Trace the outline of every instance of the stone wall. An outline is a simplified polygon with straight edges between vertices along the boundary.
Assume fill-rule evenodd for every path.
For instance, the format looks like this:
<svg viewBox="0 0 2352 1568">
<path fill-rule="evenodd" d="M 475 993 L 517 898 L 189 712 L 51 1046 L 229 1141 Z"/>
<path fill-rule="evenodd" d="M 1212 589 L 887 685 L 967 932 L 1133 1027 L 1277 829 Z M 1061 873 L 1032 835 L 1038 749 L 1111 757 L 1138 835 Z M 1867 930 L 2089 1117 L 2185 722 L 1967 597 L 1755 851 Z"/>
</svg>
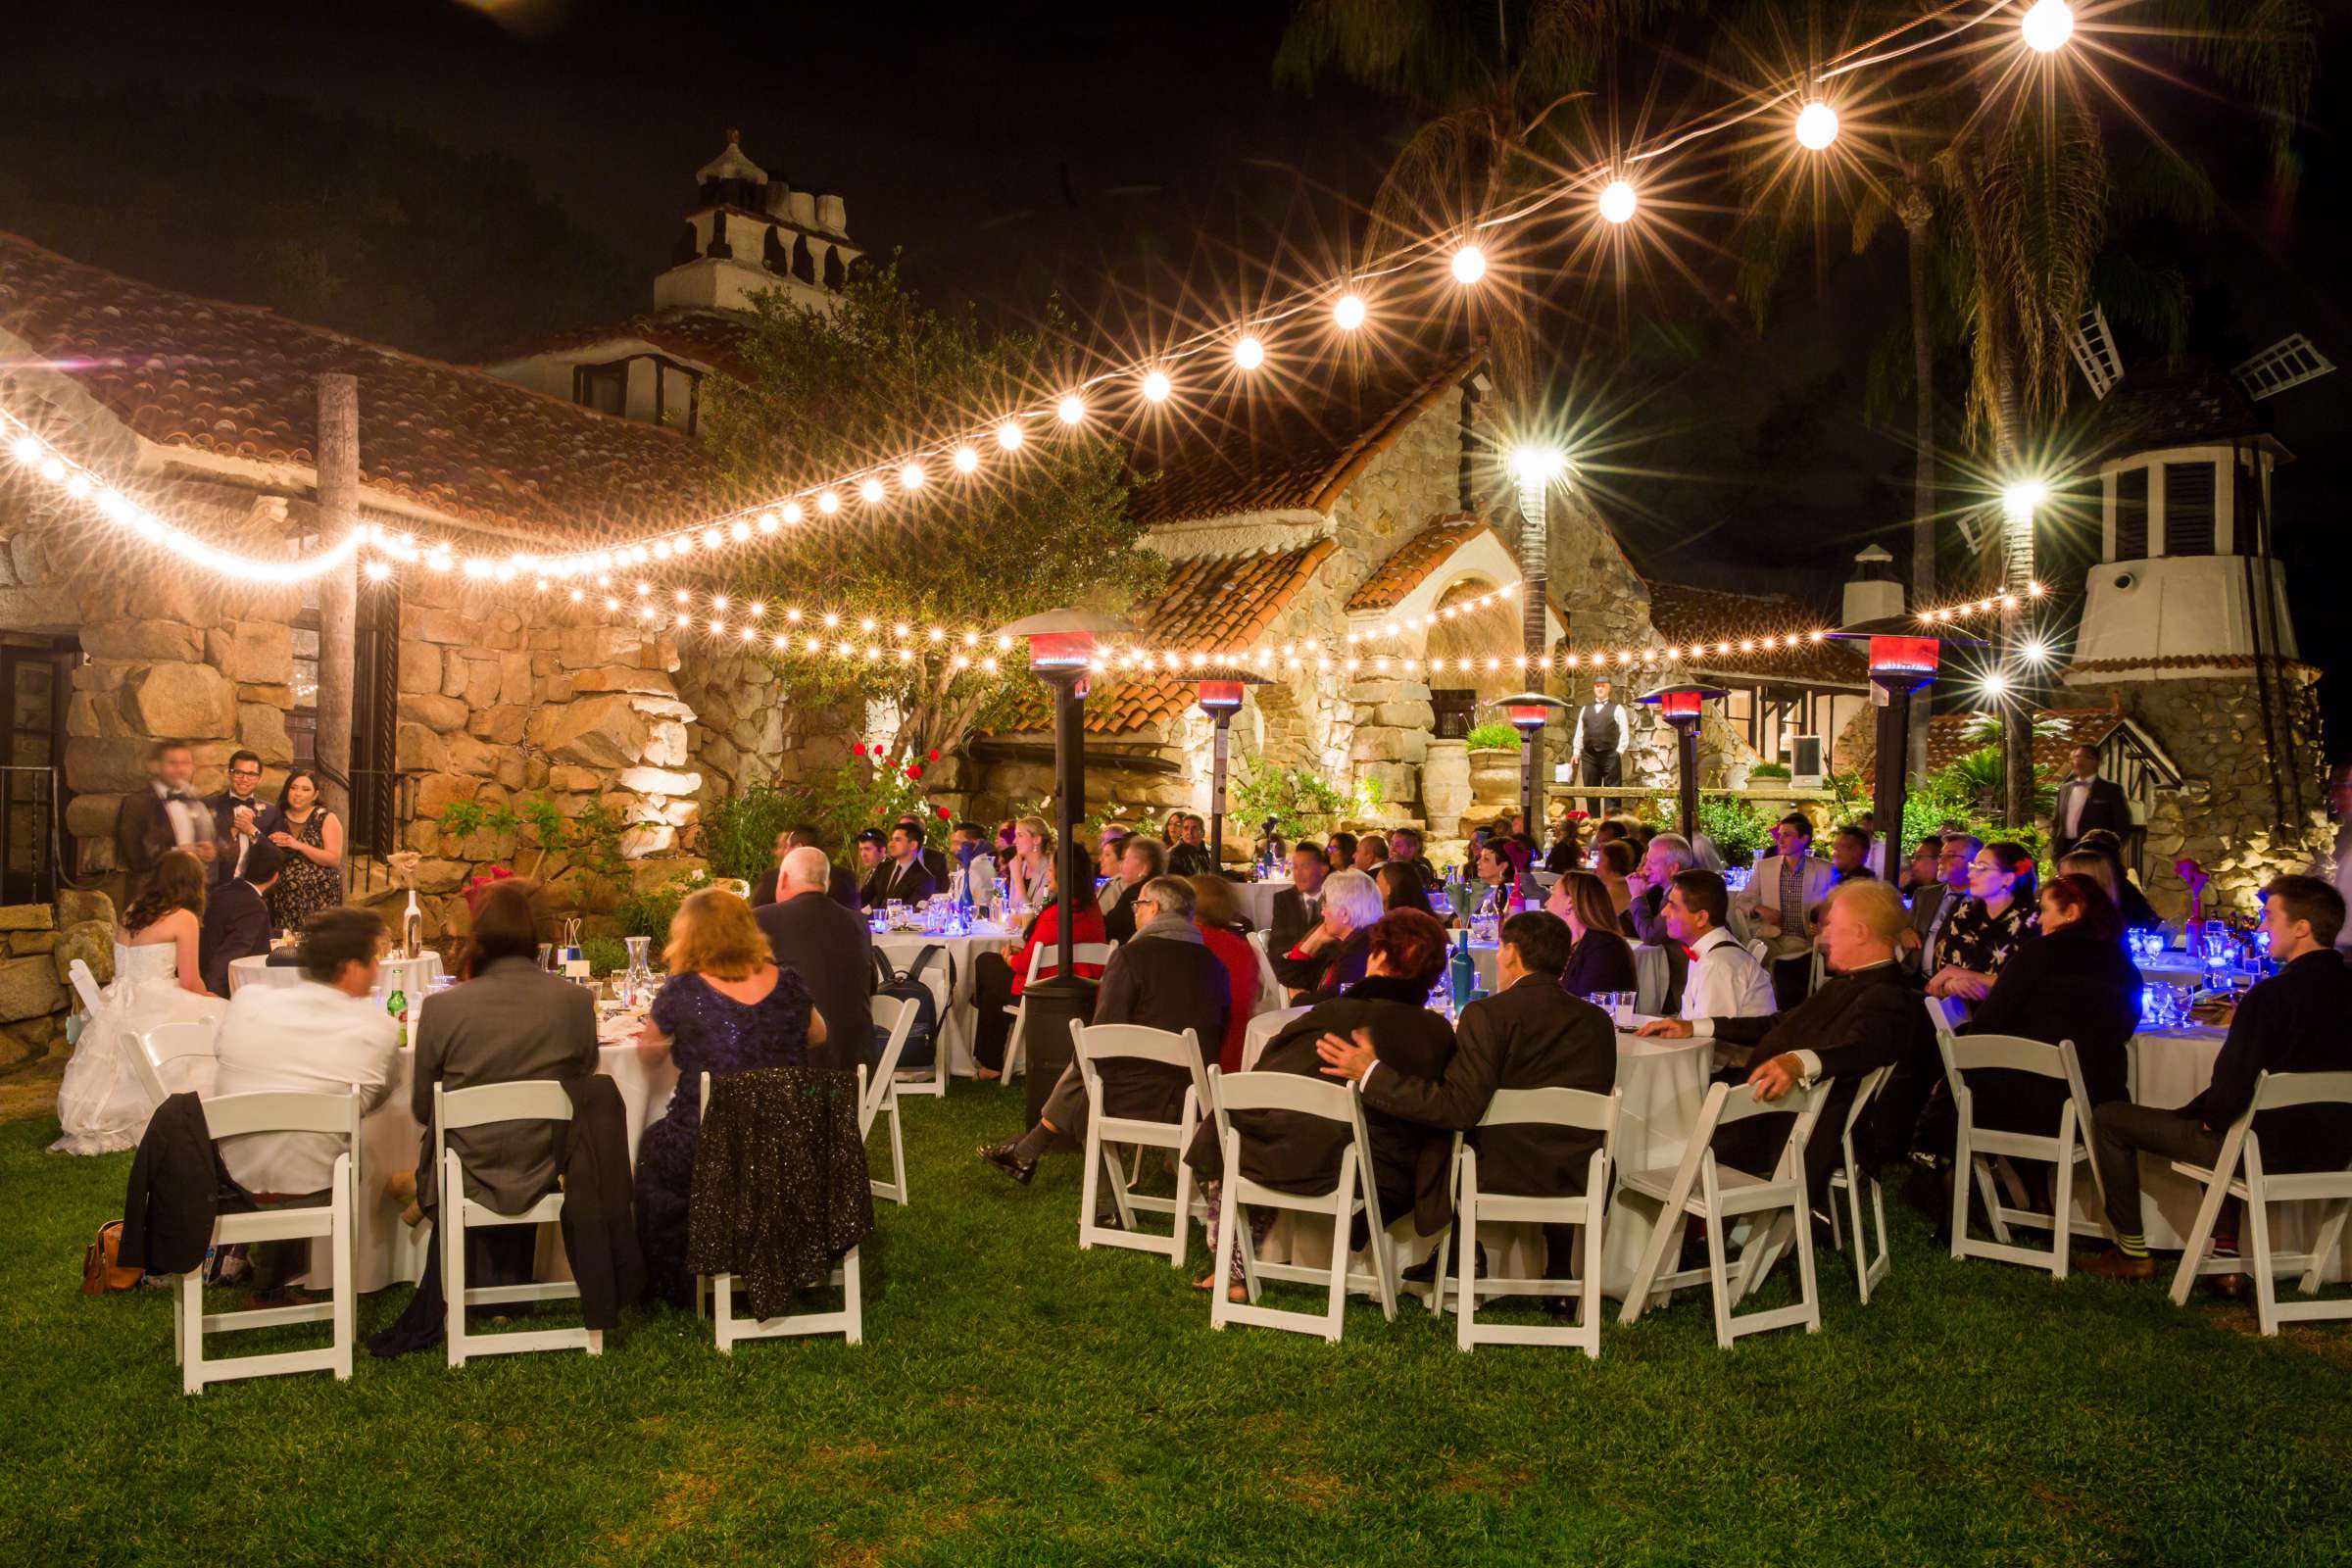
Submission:
<svg viewBox="0 0 2352 1568">
<path fill-rule="evenodd" d="M 73 959 L 82 957 L 100 985 L 111 981 L 114 906 L 105 895 L 68 892 L 56 906 L 40 904 L 0 906 L 0 1068 L 65 1052 L 65 1020 L 75 1004 L 69 978 Z"/>
<path fill-rule="evenodd" d="M 2069 686 L 2090 706 L 2115 701 L 2155 738 L 2183 772 L 2182 788 L 2158 793 L 2148 817 L 2142 879 L 2151 905 L 2168 920 L 2186 916 L 2189 891 L 2174 868 L 2177 858 L 2194 858 L 2210 874 L 2204 903 L 2209 916 L 2252 917 L 2258 912 L 2257 890 L 2275 874 L 2307 870 L 2333 840 L 2326 809 L 2324 762 L 2315 670 L 2292 665 L 2281 675 L 2286 722 L 2276 754 L 2266 740 L 2258 689 L 2250 674 Z M 2274 686 L 2274 714 L 2281 693 Z"/>
</svg>

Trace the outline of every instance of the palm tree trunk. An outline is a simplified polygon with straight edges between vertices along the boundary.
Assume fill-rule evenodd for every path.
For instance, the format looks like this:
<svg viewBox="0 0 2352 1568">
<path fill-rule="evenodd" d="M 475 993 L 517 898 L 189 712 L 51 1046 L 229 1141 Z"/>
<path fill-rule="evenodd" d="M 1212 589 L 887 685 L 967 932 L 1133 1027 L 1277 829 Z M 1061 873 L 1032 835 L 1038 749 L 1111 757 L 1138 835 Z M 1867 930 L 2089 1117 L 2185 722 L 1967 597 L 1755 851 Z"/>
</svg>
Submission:
<svg viewBox="0 0 2352 1568">
<path fill-rule="evenodd" d="M 2003 696 L 2003 822 L 2014 832 L 2033 826 L 2034 765 L 2033 758 L 2034 699 L 2029 684 L 2032 674 L 2020 654 L 2022 614 L 2003 616 L 1997 638 L 2001 668 L 2009 677 Z M 1995 346 L 1994 436 L 1999 481 L 2005 485 L 2025 477 L 2020 465 L 2020 390 L 2014 353 L 2005 338 Z M 2029 508 L 2015 516 L 2003 512 L 2003 589 L 2023 601 L 2034 571 L 2034 511 Z"/>
<path fill-rule="evenodd" d="M 1930 324 L 1930 224 L 1934 216 L 1934 206 L 1913 186 L 1899 215 L 1906 228 L 1916 404 L 1914 506 L 1912 552 L 1913 605 L 1919 609 L 1934 605 L 1936 593 L 1936 456 L 1934 397 L 1934 352 Z M 1907 771 L 1914 780 L 1924 779 L 1927 770 L 1933 703 L 1931 699 L 1912 703 L 1907 739 Z"/>
</svg>

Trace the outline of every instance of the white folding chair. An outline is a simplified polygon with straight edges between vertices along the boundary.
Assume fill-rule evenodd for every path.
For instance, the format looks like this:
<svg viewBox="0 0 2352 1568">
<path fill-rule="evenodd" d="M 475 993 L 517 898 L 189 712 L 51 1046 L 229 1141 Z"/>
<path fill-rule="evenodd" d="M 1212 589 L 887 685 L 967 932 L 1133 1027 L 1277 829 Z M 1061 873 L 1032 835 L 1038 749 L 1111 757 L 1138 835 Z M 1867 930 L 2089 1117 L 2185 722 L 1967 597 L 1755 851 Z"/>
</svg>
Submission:
<svg viewBox="0 0 2352 1568">
<path fill-rule="evenodd" d="M 1922 998 L 1935 1034 L 1939 1041 L 1951 1037 L 1959 1025 L 1966 1020 L 1968 1014 L 1967 1004 L 1958 998 Z"/>
<path fill-rule="evenodd" d="M 1092 1026 L 1071 1021 L 1073 1048 L 1089 1101 L 1078 1246 L 1085 1250 L 1098 1244 L 1167 1254 L 1175 1268 L 1184 1267 L 1195 1207 L 1192 1171 L 1181 1156 L 1191 1143 L 1207 1098 L 1205 1066 L 1195 1030 L 1172 1032 L 1137 1025 Z M 1170 1122 L 1105 1115 L 1102 1061 L 1111 1059 L 1153 1062 L 1187 1071 L 1192 1081 L 1185 1091 L 1179 1120 Z M 1164 1149 L 1175 1152 L 1176 1188 L 1173 1200 L 1132 1193 L 1129 1175 L 1104 1157 L 1107 1145 Z M 1107 1165 L 1118 1228 L 1096 1223 L 1100 1185 Z M 1171 1215 L 1172 1233 L 1165 1237 L 1140 1231 L 1134 1218 L 1137 1210 Z"/>
<path fill-rule="evenodd" d="M 217 1026 L 206 1021 L 179 1021 L 161 1024 L 144 1032 L 121 1031 L 121 1044 L 153 1106 L 159 1108 L 171 1092 L 165 1076 L 169 1064 L 185 1063 L 172 1069 L 172 1077 L 200 1094 L 210 1089 L 211 1077 L 202 1070 L 208 1065 L 217 1066 Z"/>
<path fill-rule="evenodd" d="M 1654 1292 L 1668 1304 L 1676 1289 L 1705 1281 L 1711 1290 L 1718 1346 L 1729 1350 L 1740 1336 L 1800 1324 L 1809 1333 L 1818 1332 L 1821 1323 L 1803 1155 L 1830 1086 L 1827 1080 L 1768 1102 L 1757 1099 L 1753 1084 L 1712 1086 L 1681 1161 L 1670 1177 L 1658 1172 L 1629 1172 L 1620 1176 L 1620 1191 L 1637 1194 L 1660 1205 L 1656 1225 L 1624 1303 L 1620 1321 L 1630 1323 L 1642 1313 Z M 1755 1115 L 1790 1114 L 1795 1118 L 1771 1174 L 1765 1177 L 1720 1163 L 1711 1146 L 1717 1130 Z M 1789 1305 L 1736 1316 L 1734 1306 L 1762 1276 L 1752 1267 L 1762 1249 L 1777 1254 L 1777 1220 L 1784 1210 L 1792 1217 L 1799 1266 L 1799 1300 Z M 1703 1220 L 1709 1260 L 1705 1268 L 1663 1272 L 1668 1250 L 1681 1248 L 1686 1214 Z M 1741 1250 L 1742 1284 L 1735 1292 L 1727 1270 L 1725 1225 L 1740 1217 L 1750 1217 L 1749 1231 Z"/>
<path fill-rule="evenodd" d="M 1747 939 L 1744 946 L 1757 962 L 1765 967 L 1768 976 L 1771 972 L 1773 961 L 1770 944 L 1761 937 Z"/>
<path fill-rule="evenodd" d="M 1248 940 L 1256 957 L 1258 985 L 1252 1016 L 1288 1005 L 1287 995 L 1274 971 L 1267 949 L 1268 933 L 1261 930 L 1250 933 Z"/>
<path fill-rule="evenodd" d="M 2214 1167 L 2174 1160 L 2174 1169 L 2204 1183 L 2206 1190 L 2171 1290 L 2174 1303 L 2184 1304 L 2197 1275 L 2245 1272 L 2253 1277 L 2261 1334 L 2276 1337 L 2280 1322 L 2352 1317 L 2352 1298 L 2278 1303 L 2276 1284 L 2278 1271 L 2302 1269 L 2298 1290 L 2304 1296 L 2315 1295 L 2340 1243 L 2352 1204 L 2352 1166 L 2329 1171 L 2270 1174 L 2264 1169 L 2259 1135 L 2251 1125 L 2256 1113 L 2301 1105 L 2352 1102 L 2352 1072 L 2264 1073 L 2258 1079 L 2249 1107 L 2230 1128 Z M 2271 1246 L 2268 1205 L 2275 1202 L 2317 1200 L 2332 1203 L 2308 1253 L 2278 1253 Z M 2225 1196 L 2239 1199 L 2246 1216 L 2243 1257 L 2206 1257 Z"/>
<path fill-rule="evenodd" d="M 914 1024 L 920 1019 L 916 1002 L 878 995 L 870 999 L 872 1026 L 889 1031 L 883 1054 L 870 1080 L 864 1080 L 865 1067 L 860 1062 L 859 1124 L 861 1138 L 869 1135 L 877 1118 L 887 1116 L 889 1122 L 892 1179 L 888 1182 L 873 1180 L 870 1184 L 873 1196 L 906 1206 L 909 1201 L 899 1100 L 900 1089 L 894 1075 Z"/>
<path fill-rule="evenodd" d="M 1008 1037 L 1004 1068 L 998 1081 L 1001 1088 L 1008 1086 L 1014 1076 L 1024 1070 L 1023 1054 L 1027 1004 L 1025 994 L 1020 1003 L 1006 1009 L 1015 1018 Z M 1104 967 L 1117 944 L 1076 943 L 1073 948 L 1073 971 L 1080 966 Z M 1037 983 L 1046 967 L 1058 965 L 1058 947 L 1041 943 L 1033 948 L 1024 986 Z"/>
<path fill-rule="evenodd" d="M 2057 1281 L 2068 1277 L 2072 1235 L 2102 1236 L 2103 1224 L 2072 1214 L 2076 1164 L 2089 1164 L 2095 1186 L 2098 1175 L 2089 1145 L 2090 1107 L 2072 1042 L 2051 1045 L 2016 1037 L 1943 1035 L 1938 1040 L 1957 1121 L 1949 1252 L 1956 1259 L 1971 1256 L 2047 1269 Z M 2006 1069 L 2065 1082 L 2069 1090 L 2054 1134 L 2006 1131 L 1976 1126 L 1972 1094 L 1963 1077 L 1967 1070 Z M 2049 1213 L 2029 1207 L 2022 1182 L 2006 1162 L 2016 1157 L 2050 1162 L 2055 1168 L 2054 1203 Z M 1993 1241 L 1982 1242 L 1968 1235 L 1971 1185 L 1983 1200 Z M 2047 1249 L 2025 1248 L 2010 1242 L 2010 1226 L 2050 1231 L 2051 1241 Z M 2004 1202 L 2000 1188 L 2010 1187 L 2010 1200 Z"/>
<path fill-rule="evenodd" d="M 333 1290 L 327 1301 L 211 1314 L 204 1312 L 202 1266 L 178 1276 L 174 1308 L 174 1348 L 185 1395 L 200 1394 L 207 1384 L 285 1373 L 327 1369 L 339 1382 L 351 1377 L 355 1339 L 354 1215 L 358 1189 L 358 1095 L 263 1092 L 213 1098 L 203 1103 L 209 1137 L 217 1140 L 254 1133 L 315 1133 L 338 1136 L 345 1146 L 332 1164 L 327 1205 L 220 1213 L 214 1225 L 215 1246 L 246 1245 L 306 1238 L 325 1238 L 332 1256 Z M 206 1333 L 239 1332 L 319 1321 L 331 1324 L 330 1343 L 324 1347 L 253 1355 L 207 1358 L 203 1346 Z"/>
<path fill-rule="evenodd" d="M 954 956 L 944 947 L 931 967 L 925 971 L 925 984 L 931 974 L 939 975 L 945 983 L 945 994 L 933 990 L 936 1014 L 933 1042 L 933 1062 L 928 1076 L 913 1078 L 896 1085 L 892 1092 L 891 1111 L 895 1128 L 898 1099 L 917 1095 L 945 1100 L 951 1075 L 947 1040 L 949 1010 L 954 1006 L 956 987 L 953 967 Z M 878 1069 L 884 1077 L 893 1077 L 897 1069 L 893 1066 Z M 910 1013 L 909 1028 L 920 1016 Z"/>
<path fill-rule="evenodd" d="M 1327 1217 L 1333 1228 L 1329 1267 L 1260 1262 L 1246 1241 L 1241 1244 L 1248 1301 L 1235 1304 L 1224 1288 L 1211 1291 L 1211 1327 L 1219 1331 L 1232 1322 L 1319 1335 L 1334 1344 L 1342 1337 L 1346 1298 L 1350 1290 L 1376 1293 L 1385 1318 L 1396 1319 L 1396 1276 L 1372 1169 L 1371 1147 L 1356 1088 L 1287 1073 L 1248 1072 L 1227 1076 L 1210 1066 L 1205 1076 L 1224 1165 L 1217 1234 L 1228 1248 L 1242 1232 L 1242 1205 L 1248 1203 Z M 1298 1195 L 1258 1184 L 1241 1173 L 1241 1133 L 1230 1123 L 1231 1112 L 1255 1110 L 1291 1111 L 1346 1125 L 1350 1132 L 1333 1188 L 1323 1195 Z M 1320 1314 L 1258 1305 L 1264 1280 L 1328 1285 L 1328 1307 Z M 1354 1271 L 1348 1244 L 1349 1225 L 1359 1210 L 1366 1218 L 1370 1274 Z M 1212 1267 L 1221 1278 L 1225 1259 L 1218 1257 Z"/>
<path fill-rule="evenodd" d="M 565 1196 L 560 1190 L 549 1193 L 519 1214 L 505 1215 L 466 1196 L 461 1155 L 446 1144 L 448 1132 L 510 1121 L 570 1121 L 570 1098 L 562 1084 L 552 1080 L 529 1080 L 451 1091 L 434 1084 L 434 1168 L 439 1174 L 438 1233 L 447 1314 L 447 1361 L 453 1369 L 479 1355 L 580 1348 L 597 1357 L 603 1350 L 601 1330 L 578 1328 L 474 1333 L 466 1328 L 467 1307 L 574 1298 L 580 1294 L 576 1283 L 565 1281 L 474 1288 L 466 1286 L 466 1235 L 470 1230 L 560 1221 Z"/>
<path fill-rule="evenodd" d="M 1604 1252 L 1604 1218 L 1622 1096 L 1554 1087 L 1496 1091 L 1478 1126 L 1537 1125 L 1600 1133 L 1602 1142 L 1590 1158 L 1584 1194 L 1573 1197 L 1535 1197 L 1480 1192 L 1476 1147 L 1461 1147 L 1457 1171 L 1457 1227 L 1463 1243 L 1456 1288 L 1457 1347 L 1466 1353 L 1477 1344 L 1562 1345 L 1582 1348 L 1589 1358 L 1598 1358 L 1602 1307 L 1598 1267 Z M 1577 1275 L 1572 1278 L 1558 1275 L 1559 1260 L 1547 1259 L 1553 1278 L 1477 1278 L 1475 1266 L 1481 1221 L 1579 1226 Z M 1477 1302 L 1481 1296 L 1575 1295 L 1580 1300 L 1580 1320 L 1571 1327 L 1506 1325 L 1477 1321 Z M 1441 1237 L 1434 1310 L 1443 1311 L 1446 1239 Z"/>
<path fill-rule="evenodd" d="M 84 959 L 75 958 L 71 961 L 69 976 L 73 987 L 85 1012 L 94 1018 L 103 1004 L 103 995 Z"/>
<path fill-rule="evenodd" d="M 862 1343 L 860 1248 L 852 1247 L 828 1275 L 826 1287 L 843 1290 L 843 1305 L 839 1310 L 788 1313 L 762 1319 L 740 1317 L 733 1312 L 733 1277 L 730 1272 L 696 1278 L 696 1308 L 698 1317 L 704 1313 L 707 1291 L 717 1352 L 731 1356 L 734 1345 L 751 1340 L 842 1334 L 850 1346 Z M 710 1102 L 712 1077 L 707 1070 L 700 1078 L 701 1106 L 707 1116 Z M 868 1091 L 863 1063 L 857 1068 L 861 1117 Z M 906 1003 L 909 1015 L 913 1005 Z"/>
<path fill-rule="evenodd" d="M 1883 1188 L 1875 1169 L 1865 1171 L 1857 1160 L 1854 1148 L 1854 1130 L 1893 1070 L 1891 1063 L 1874 1070 L 1862 1080 L 1847 1112 L 1840 1135 L 1840 1165 L 1831 1174 L 1828 1206 L 1834 1242 L 1844 1248 L 1837 1191 L 1843 1190 L 1854 1238 L 1850 1251 L 1855 1270 L 1860 1303 L 1868 1305 L 1872 1288 L 1889 1272 L 1890 1264 Z M 1861 1194 L 1867 1183 L 1877 1231 L 1877 1250 L 1873 1255 L 1865 1229 Z"/>
</svg>

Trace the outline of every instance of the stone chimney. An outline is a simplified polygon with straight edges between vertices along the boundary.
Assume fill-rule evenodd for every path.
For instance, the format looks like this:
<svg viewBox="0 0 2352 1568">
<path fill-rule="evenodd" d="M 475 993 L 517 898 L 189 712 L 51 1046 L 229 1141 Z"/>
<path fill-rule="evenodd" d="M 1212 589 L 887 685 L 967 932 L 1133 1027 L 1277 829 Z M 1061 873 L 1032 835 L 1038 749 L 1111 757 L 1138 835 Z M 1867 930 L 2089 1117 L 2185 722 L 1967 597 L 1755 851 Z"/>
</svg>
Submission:
<svg viewBox="0 0 2352 1568">
<path fill-rule="evenodd" d="M 1841 623 L 1847 626 L 1903 614 L 1906 596 L 1893 568 L 1893 557 L 1884 548 L 1874 543 L 1856 556 L 1856 573 L 1843 587 Z"/>
</svg>

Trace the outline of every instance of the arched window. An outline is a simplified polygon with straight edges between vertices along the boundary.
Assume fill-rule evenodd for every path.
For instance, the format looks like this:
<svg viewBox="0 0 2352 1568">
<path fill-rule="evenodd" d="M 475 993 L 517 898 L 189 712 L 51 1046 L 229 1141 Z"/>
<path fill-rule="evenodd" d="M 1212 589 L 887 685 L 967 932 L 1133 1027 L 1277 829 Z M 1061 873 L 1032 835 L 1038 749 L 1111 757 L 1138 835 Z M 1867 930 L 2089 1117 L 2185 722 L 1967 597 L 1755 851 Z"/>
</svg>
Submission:
<svg viewBox="0 0 2352 1568">
<path fill-rule="evenodd" d="M 844 266 L 839 248 L 827 247 L 824 266 L 824 286 L 829 289 L 840 289 L 844 280 Z"/>
<path fill-rule="evenodd" d="M 812 257 L 806 235 L 795 237 L 791 266 L 791 274 L 802 282 L 813 285 L 815 278 Z"/>
<path fill-rule="evenodd" d="M 771 224 L 764 231 L 762 263 L 766 270 L 779 275 L 787 274 L 792 269 L 792 256 L 778 227 Z"/>
</svg>

